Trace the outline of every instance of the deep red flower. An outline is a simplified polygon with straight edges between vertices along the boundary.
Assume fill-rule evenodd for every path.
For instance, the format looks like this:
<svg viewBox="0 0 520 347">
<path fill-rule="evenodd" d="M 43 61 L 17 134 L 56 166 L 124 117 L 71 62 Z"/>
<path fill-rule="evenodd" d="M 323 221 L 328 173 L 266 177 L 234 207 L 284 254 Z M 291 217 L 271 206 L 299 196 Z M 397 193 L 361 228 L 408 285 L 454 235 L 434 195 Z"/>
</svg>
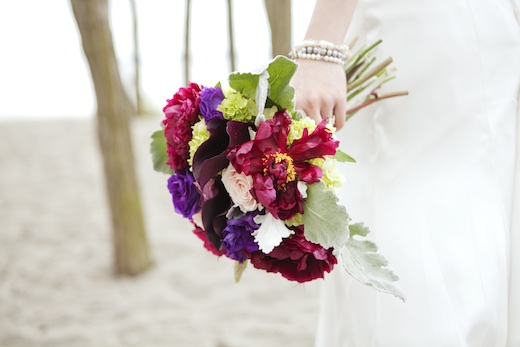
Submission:
<svg viewBox="0 0 520 347">
<path fill-rule="evenodd" d="M 202 242 L 203 240 L 204 248 L 215 255 L 220 256 L 226 253 L 224 248 L 220 252 L 208 239 L 206 233 L 203 229 L 199 227 L 194 223 L 192 221 L 192 223 L 194 227 L 193 232 Z"/>
<path fill-rule="evenodd" d="M 163 109 L 166 118 L 163 120 L 165 137 L 167 141 L 167 147 L 168 159 L 167 164 L 173 170 L 181 170 L 188 167 L 188 162 L 189 148 L 188 143 L 192 137 L 192 127 L 198 120 L 201 87 L 195 83 L 191 83 L 185 88 L 181 88 L 174 94 L 172 99 L 167 100 L 167 104 Z"/>
<path fill-rule="evenodd" d="M 302 181 L 311 184 L 319 181 L 323 174 L 320 168 L 309 163 L 309 159 L 322 158 L 326 155 L 334 155 L 339 144 L 332 136 L 332 132 L 326 128 L 326 124 L 323 120 L 311 134 L 305 129 L 301 138 L 296 140 L 287 149 L 287 137 L 292 120 L 286 110 L 281 110 L 271 119 L 260 124 L 258 128 L 254 139 L 230 149 L 227 156 L 239 174 L 242 172 L 253 177 L 253 188 L 251 193 L 267 210 L 277 218 L 285 220 L 292 218 L 296 213 L 303 213 L 302 203 L 303 199 L 297 187 L 297 182 Z"/>
<path fill-rule="evenodd" d="M 325 272 L 330 272 L 337 263 L 337 259 L 332 253 L 332 248 L 327 250 L 322 247 L 307 240 L 303 234 L 303 226 L 292 228 L 295 232 L 292 236 L 283 240 L 281 244 L 273 249 L 273 251 L 266 255 L 260 251 L 252 253 L 250 257 L 251 262 L 255 268 L 266 270 L 268 272 L 279 273 L 288 280 L 296 281 L 301 283 L 324 277 Z"/>
</svg>

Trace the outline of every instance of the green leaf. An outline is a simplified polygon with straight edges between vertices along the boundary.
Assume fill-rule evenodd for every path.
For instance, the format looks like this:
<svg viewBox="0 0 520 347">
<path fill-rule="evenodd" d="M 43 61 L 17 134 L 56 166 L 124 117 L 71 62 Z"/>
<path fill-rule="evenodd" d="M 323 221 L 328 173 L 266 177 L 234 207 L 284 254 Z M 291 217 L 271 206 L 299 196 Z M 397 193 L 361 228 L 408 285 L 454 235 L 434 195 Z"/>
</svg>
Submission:
<svg viewBox="0 0 520 347">
<path fill-rule="evenodd" d="M 230 74 L 228 79 L 230 87 L 239 92 L 242 93 L 246 90 L 250 92 L 256 92 L 261 75 L 265 70 L 269 75 L 268 79 L 269 87 L 268 96 L 270 100 L 278 106 L 292 111 L 294 107 L 293 103 L 294 97 L 294 88 L 289 85 L 291 79 L 297 69 L 297 65 L 291 60 L 282 56 L 276 56 L 268 65 L 264 65 L 250 72 L 244 73 L 237 72 Z"/>
<path fill-rule="evenodd" d="M 340 261 L 347 272 L 361 283 L 372 286 L 381 292 L 392 294 L 405 302 L 405 297 L 401 290 L 392 283 L 398 280 L 398 276 L 386 267 L 388 264 L 387 260 L 381 255 L 377 253 L 378 248 L 374 242 L 361 239 L 368 235 L 369 229 L 361 223 L 349 225 L 350 235 L 347 243 L 339 249 Z"/>
<path fill-rule="evenodd" d="M 356 160 L 344 152 L 338 149 L 337 148 L 336 153 L 333 157 L 335 159 L 339 162 L 356 162 Z"/>
<path fill-rule="evenodd" d="M 156 171 L 171 175 L 173 172 L 168 165 L 166 165 L 168 158 L 166 146 L 166 141 L 163 130 L 159 130 L 155 132 L 151 135 L 152 140 L 150 148 L 150 152 L 152 156 L 153 166 Z"/>
<path fill-rule="evenodd" d="M 259 78 L 259 74 L 251 73 L 241 73 L 237 72 L 229 75 L 229 86 L 238 92 L 243 93 L 247 89 L 255 91 L 258 84 Z"/>
<path fill-rule="evenodd" d="M 348 228 L 348 223 L 349 217 L 344 206 L 338 204 L 338 199 L 334 192 L 326 189 L 324 182 L 319 182 L 307 186 L 307 197 L 303 203 L 304 213 L 303 212 L 304 232 L 305 237 L 310 241 L 321 245 L 326 249 L 332 247 L 338 248 L 344 245 L 347 241 L 349 237 Z"/>
<path fill-rule="evenodd" d="M 295 91 L 293 87 L 289 85 L 290 81 L 297 69 L 297 64 L 291 60 L 283 56 L 277 56 L 268 66 L 267 70 L 269 74 L 269 98 L 282 108 L 286 108 L 291 112 L 294 107 L 293 103 Z"/>
<path fill-rule="evenodd" d="M 237 261 L 235 263 L 234 275 L 235 277 L 235 283 L 239 283 L 241 279 L 242 275 L 246 268 L 248 264 L 248 260 L 246 259 L 245 261 L 241 263 Z"/>
</svg>

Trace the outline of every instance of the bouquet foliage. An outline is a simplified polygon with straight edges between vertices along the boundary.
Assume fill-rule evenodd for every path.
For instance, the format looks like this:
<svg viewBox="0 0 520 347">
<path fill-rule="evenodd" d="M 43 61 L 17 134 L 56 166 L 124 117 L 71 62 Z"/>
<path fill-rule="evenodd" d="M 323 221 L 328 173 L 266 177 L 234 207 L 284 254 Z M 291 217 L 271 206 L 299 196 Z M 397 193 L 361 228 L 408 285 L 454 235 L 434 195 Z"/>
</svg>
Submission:
<svg viewBox="0 0 520 347">
<path fill-rule="evenodd" d="M 248 262 L 258 269 L 279 274 L 289 280 L 301 283 L 324 277 L 339 262 L 347 272 L 361 282 L 403 299 L 403 294 L 392 283 L 398 279 L 387 267 L 387 262 L 377 251 L 376 245 L 365 238 L 370 231 L 362 223 L 352 224 L 345 207 L 339 204 L 335 191 L 343 182 L 343 176 L 337 167 L 337 161 L 354 161 L 339 149 L 340 142 L 334 137 L 335 128 L 324 121 L 317 124 L 294 109 L 294 90 L 289 83 L 297 68 L 296 63 L 280 55 L 265 66 L 251 72 L 237 72 L 230 74 L 226 86 L 219 83 L 211 88 L 192 83 L 176 92 L 164 108 L 163 128 L 152 135 L 151 151 L 155 170 L 170 175 L 167 186 L 171 194 L 175 211 L 191 222 L 194 232 L 203 242 L 205 248 L 217 256 L 224 256 L 236 262 L 235 275 L 238 282 Z M 374 90 L 388 79 L 389 71 L 379 72 L 379 82 L 358 83 L 356 107 L 374 98 Z M 362 69 L 368 70 L 365 54 L 354 55 L 346 72 L 351 81 L 363 77 Z"/>
</svg>

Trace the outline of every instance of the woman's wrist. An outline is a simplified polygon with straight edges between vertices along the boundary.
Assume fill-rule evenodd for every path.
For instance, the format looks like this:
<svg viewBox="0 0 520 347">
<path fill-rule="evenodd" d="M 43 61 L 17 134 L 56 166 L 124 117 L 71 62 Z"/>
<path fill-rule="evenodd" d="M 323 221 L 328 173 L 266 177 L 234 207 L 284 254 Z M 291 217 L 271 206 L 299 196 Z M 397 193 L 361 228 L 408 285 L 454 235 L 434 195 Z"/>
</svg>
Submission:
<svg viewBox="0 0 520 347">
<path fill-rule="evenodd" d="M 289 52 L 289 57 L 292 59 L 320 60 L 333 63 L 344 65 L 348 57 L 349 49 L 347 45 L 337 45 L 331 42 L 323 40 L 307 40 L 294 47 L 293 51 Z"/>
</svg>

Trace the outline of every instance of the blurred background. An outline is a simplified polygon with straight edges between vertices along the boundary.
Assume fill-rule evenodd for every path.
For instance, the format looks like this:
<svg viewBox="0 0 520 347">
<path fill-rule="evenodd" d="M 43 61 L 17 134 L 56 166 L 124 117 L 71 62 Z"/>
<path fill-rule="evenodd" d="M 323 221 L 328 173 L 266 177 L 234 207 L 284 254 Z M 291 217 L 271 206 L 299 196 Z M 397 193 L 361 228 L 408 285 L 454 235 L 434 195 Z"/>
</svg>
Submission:
<svg viewBox="0 0 520 347">
<path fill-rule="evenodd" d="M 94 98 L 88 69 L 82 49 L 78 31 L 68 0 L 40 1 L 36 0 L 0 1 L 0 115 L 1 119 L 17 117 L 91 117 L 94 112 Z M 142 94 L 151 112 L 160 112 L 166 101 L 184 82 L 184 64 L 186 0 L 135 0 L 137 11 Z M 191 0 L 190 69 L 191 80 L 203 84 L 214 84 L 217 80 L 225 78 L 230 73 L 227 0 Z M 270 30 L 264 0 L 232 0 L 235 56 L 237 70 L 251 69 L 271 58 Z M 109 4 L 111 25 L 121 76 L 129 93 L 133 93 L 134 79 L 134 60 L 132 12 L 129 0 L 111 0 Z M 302 41 L 314 4 L 314 0 L 294 0 L 292 6 L 292 35 L 295 42 Z"/>
<path fill-rule="evenodd" d="M 167 176 L 153 171 L 149 151 L 150 135 L 160 127 L 161 111 L 167 99 L 188 80 L 211 86 L 229 74 L 233 60 L 235 70 L 248 70 L 266 62 L 273 56 L 272 34 L 266 4 L 283 16 L 274 22 L 290 21 L 290 37 L 295 43 L 302 40 L 315 1 L 307 0 L 129 0 L 20 0 L 0 2 L 0 347 L 59 346 L 196 346 L 201 347 L 312 346 L 318 314 L 318 282 L 298 286 L 278 276 L 247 268 L 239 285 L 234 283 L 233 262 L 206 252 L 186 221 L 174 213 L 166 184 Z M 102 13 L 107 5 L 116 65 L 102 65 L 91 62 L 110 60 L 110 54 L 93 53 L 90 66 L 83 50 L 81 36 L 93 45 L 105 41 L 103 16 L 89 18 L 96 11 Z M 112 99 L 105 86 L 115 84 L 114 70 L 118 72 L 124 93 Z M 115 186 L 132 193 L 134 203 L 126 206 Z M 137 21 L 139 64 L 135 64 L 134 17 Z M 94 89 L 91 71 L 100 71 L 100 66 L 110 72 L 98 74 L 98 83 Z M 234 55 L 230 54 L 230 22 L 232 27 Z M 289 4 L 290 12 L 276 10 L 282 3 Z M 115 107 L 96 107 L 96 99 Z M 137 112 L 137 89 L 140 93 L 141 109 Z M 119 106 L 123 98 L 132 108 Z M 190 38 L 186 46 L 186 27 Z M 77 25 L 83 24 L 82 36 Z"/>
</svg>

